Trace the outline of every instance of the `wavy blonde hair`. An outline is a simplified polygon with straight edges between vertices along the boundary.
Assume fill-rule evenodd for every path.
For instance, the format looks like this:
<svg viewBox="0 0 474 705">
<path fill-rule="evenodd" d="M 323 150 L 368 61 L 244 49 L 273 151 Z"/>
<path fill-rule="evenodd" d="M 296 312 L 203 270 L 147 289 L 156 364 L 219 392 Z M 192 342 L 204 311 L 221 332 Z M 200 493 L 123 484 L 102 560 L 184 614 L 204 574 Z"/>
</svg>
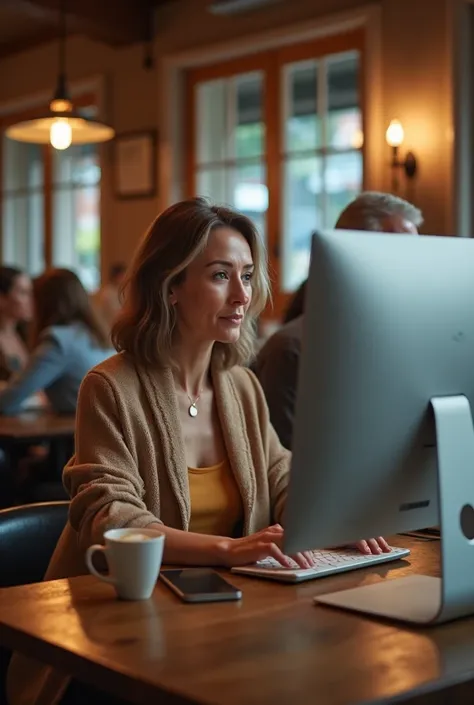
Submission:
<svg viewBox="0 0 474 705">
<path fill-rule="evenodd" d="M 167 209 L 155 219 L 138 248 L 126 276 L 123 288 L 124 306 L 112 330 L 112 339 L 117 351 L 125 351 L 141 364 L 166 366 L 172 364 L 172 348 L 177 319 L 175 307 L 170 303 L 170 292 L 173 286 L 182 282 L 186 275 L 186 268 L 206 247 L 210 232 L 215 228 L 228 227 L 237 231 L 245 238 L 251 250 L 254 266 L 252 281 L 252 300 L 242 323 L 239 340 L 234 343 L 214 343 L 213 358 L 226 370 L 234 365 L 245 364 L 252 358 L 254 351 L 256 320 L 265 306 L 269 293 L 265 247 L 256 227 L 250 219 L 241 213 L 228 207 L 213 205 L 201 197 L 179 202 Z"/>
</svg>

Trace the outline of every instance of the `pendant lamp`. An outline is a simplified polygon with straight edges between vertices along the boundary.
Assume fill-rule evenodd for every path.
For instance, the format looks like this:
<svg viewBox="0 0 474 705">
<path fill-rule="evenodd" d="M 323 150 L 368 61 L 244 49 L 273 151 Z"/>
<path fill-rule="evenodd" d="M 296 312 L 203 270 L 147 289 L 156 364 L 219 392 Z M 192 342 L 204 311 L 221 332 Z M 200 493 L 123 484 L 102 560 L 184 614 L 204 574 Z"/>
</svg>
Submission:
<svg viewBox="0 0 474 705">
<path fill-rule="evenodd" d="M 66 13 L 65 0 L 60 0 L 59 17 L 59 71 L 56 89 L 49 106 L 49 110 L 42 115 L 10 125 L 5 131 L 6 136 L 17 141 L 38 144 L 51 144 L 55 149 L 62 150 L 66 149 L 72 144 L 87 144 L 104 142 L 114 138 L 115 132 L 111 126 L 88 117 L 75 110 L 69 94 L 65 66 L 66 50 Z"/>
</svg>

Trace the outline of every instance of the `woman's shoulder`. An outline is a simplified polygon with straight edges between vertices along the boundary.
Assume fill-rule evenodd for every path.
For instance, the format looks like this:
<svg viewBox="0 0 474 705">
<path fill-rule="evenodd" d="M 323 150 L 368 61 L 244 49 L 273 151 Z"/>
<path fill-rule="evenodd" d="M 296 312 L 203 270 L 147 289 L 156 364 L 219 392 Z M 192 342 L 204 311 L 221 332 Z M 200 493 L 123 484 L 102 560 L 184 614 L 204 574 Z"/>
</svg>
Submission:
<svg viewBox="0 0 474 705">
<path fill-rule="evenodd" d="M 139 381 L 136 367 L 133 362 L 126 353 L 120 352 L 112 355 L 95 366 L 89 371 L 87 376 L 97 376 L 106 380 L 114 386 L 128 386 Z"/>
<path fill-rule="evenodd" d="M 239 396 L 258 405 L 264 403 L 264 394 L 261 386 L 256 376 L 250 368 L 236 365 L 225 372 L 238 392 Z"/>
</svg>

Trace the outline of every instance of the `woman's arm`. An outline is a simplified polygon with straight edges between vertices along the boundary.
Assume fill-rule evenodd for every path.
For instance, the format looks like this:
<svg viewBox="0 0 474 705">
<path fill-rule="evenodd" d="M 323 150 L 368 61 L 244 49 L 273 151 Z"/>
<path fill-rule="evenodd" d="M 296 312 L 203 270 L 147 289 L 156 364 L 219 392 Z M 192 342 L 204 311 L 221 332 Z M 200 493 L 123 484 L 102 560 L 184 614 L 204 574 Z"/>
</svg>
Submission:
<svg viewBox="0 0 474 705">
<path fill-rule="evenodd" d="M 65 354 L 59 344 L 52 338 L 46 338 L 36 349 L 25 369 L 11 380 L 0 393 L 0 413 L 7 415 L 14 415 L 20 412 L 23 402 L 35 393 L 48 387 L 63 374 L 66 362 Z"/>
<path fill-rule="evenodd" d="M 156 523 L 147 527 L 157 529 L 165 535 L 163 563 L 190 565 L 226 565 L 226 559 L 231 539 L 224 537 L 194 533 L 172 528 L 160 523 Z"/>
<path fill-rule="evenodd" d="M 87 375 L 80 389 L 76 423 L 75 454 L 64 470 L 64 483 L 71 497 L 69 521 L 78 534 L 79 547 L 84 551 L 93 543 L 102 542 L 104 532 L 111 528 L 143 527 L 155 528 L 165 534 L 164 562 L 192 565 L 242 565 L 256 561 L 271 555 L 284 562 L 285 558 L 281 552 L 282 527 L 270 527 L 250 536 L 239 539 L 193 533 L 166 526 L 147 508 L 144 499 L 144 485 L 134 458 L 124 439 L 120 418 L 112 387 L 100 373 L 92 371 Z"/>
</svg>

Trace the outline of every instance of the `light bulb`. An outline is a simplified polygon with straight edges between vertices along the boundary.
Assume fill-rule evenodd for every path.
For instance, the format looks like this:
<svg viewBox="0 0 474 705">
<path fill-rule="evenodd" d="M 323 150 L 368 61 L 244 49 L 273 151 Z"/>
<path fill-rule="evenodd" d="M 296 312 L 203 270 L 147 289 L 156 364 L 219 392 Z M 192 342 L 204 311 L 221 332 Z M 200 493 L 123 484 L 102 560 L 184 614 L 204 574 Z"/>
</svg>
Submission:
<svg viewBox="0 0 474 705">
<path fill-rule="evenodd" d="M 392 147 L 396 147 L 400 146 L 403 142 L 404 138 L 404 130 L 402 125 L 399 120 L 394 119 L 391 122 L 386 132 L 386 140 L 388 144 Z"/>
<path fill-rule="evenodd" d="M 67 118 L 56 118 L 52 124 L 50 130 L 50 142 L 53 147 L 58 150 L 63 150 L 68 148 L 72 141 L 72 130 Z"/>
<path fill-rule="evenodd" d="M 359 128 L 353 132 L 351 139 L 351 145 L 353 149 L 362 149 L 364 142 L 364 136 L 363 131 Z"/>
</svg>

